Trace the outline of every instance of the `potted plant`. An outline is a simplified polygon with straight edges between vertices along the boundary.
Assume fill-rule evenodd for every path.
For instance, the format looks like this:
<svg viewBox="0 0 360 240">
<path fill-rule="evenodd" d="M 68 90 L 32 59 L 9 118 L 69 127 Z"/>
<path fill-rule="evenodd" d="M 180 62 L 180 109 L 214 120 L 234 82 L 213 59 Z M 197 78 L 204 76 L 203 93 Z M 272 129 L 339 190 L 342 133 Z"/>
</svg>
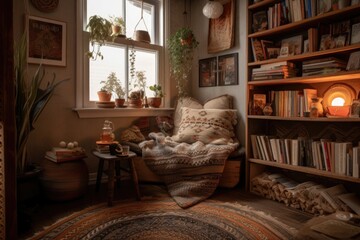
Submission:
<svg viewBox="0 0 360 240">
<path fill-rule="evenodd" d="M 115 88 L 119 86 L 117 85 L 120 85 L 119 81 L 121 81 L 116 77 L 116 73 L 115 72 L 111 72 L 108 76 L 107 79 L 100 82 L 102 85 L 101 89 L 97 92 L 99 98 L 99 102 L 111 102 L 112 92 L 115 92 Z"/>
<path fill-rule="evenodd" d="M 27 46 L 27 41 L 25 33 L 14 50 L 14 61 L 15 81 L 16 101 L 15 105 L 16 117 L 16 129 L 17 173 L 19 177 L 27 174 L 29 169 L 34 169 L 28 162 L 27 155 L 27 145 L 30 133 L 34 130 L 34 125 L 49 101 L 58 85 L 68 79 L 60 80 L 62 81 L 55 82 L 56 76 L 54 73 L 52 80 L 48 82 L 45 88 L 41 88 L 45 78 L 45 70 L 41 64 L 38 67 L 30 81 L 27 72 L 27 62 L 26 58 Z"/>
<path fill-rule="evenodd" d="M 28 209 L 34 207 L 34 203 L 40 201 L 40 184 L 39 177 L 42 172 L 42 168 L 38 165 L 32 164 L 28 157 L 27 148 L 30 134 L 34 130 L 34 126 L 38 118 L 51 98 L 57 86 L 65 80 L 55 82 L 56 77 L 54 73 L 52 80 L 49 81 L 45 88 L 41 88 L 45 78 L 45 71 L 42 65 L 40 64 L 31 78 L 27 71 L 27 61 L 26 57 L 27 49 L 27 41 L 25 33 L 14 49 L 14 61 L 15 81 L 14 81 L 16 97 L 15 101 L 16 135 L 16 157 L 17 179 L 16 185 L 17 197 L 17 215 L 19 230 L 26 231 L 29 227 L 31 220 Z"/>
<path fill-rule="evenodd" d="M 131 107 L 135 107 L 139 108 L 142 107 L 142 98 L 143 100 L 146 84 L 146 80 L 145 71 L 136 71 L 135 74 L 136 80 L 133 85 L 134 89 L 135 90 L 131 91 L 129 98 L 129 106 Z"/>
<path fill-rule="evenodd" d="M 100 51 L 101 45 L 102 47 L 105 43 L 105 42 L 109 37 L 111 33 L 111 22 L 108 20 L 102 17 L 97 15 L 94 15 L 89 18 L 89 21 L 85 29 L 89 29 L 90 33 L 89 40 L 91 44 L 92 49 L 86 53 L 88 57 L 94 60 L 96 60 L 98 56 L 99 57 L 103 60 L 103 56 Z"/>
<path fill-rule="evenodd" d="M 194 51 L 199 44 L 190 28 L 185 27 L 180 29 L 168 39 L 168 47 L 170 56 L 171 76 L 175 79 L 177 84 L 178 96 L 183 97 L 187 95 L 187 86 L 188 80 L 191 70 L 193 63 L 193 59 Z"/>
<path fill-rule="evenodd" d="M 121 81 L 117 78 L 116 77 L 114 73 L 114 76 L 116 79 L 117 80 L 115 85 L 114 86 L 113 92 L 116 94 L 115 102 L 115 106 L 118 107 L 123 107 L 125 102 L 125 92 L 122 86 Z"/>
<path fill-rule="evenodd" d="M 112 36 L 117 37 L 125 37 L 125 23 L 123 18 L 121 17 L 117 17 L 113 16 L 109 18 L 112 25 Z"/>
<path fill-rule="evenodd" d="M 149 97 L 148 99 L 148 103 L 150 107 L 159 108 L 161 104 L 162 100 L 162 98 L 164 95 L 162 91 L 162 89 L 161 85 L 154 84 L 148 88 L 152 91 L 153 91 L 154 97 Z"/>
</svg>

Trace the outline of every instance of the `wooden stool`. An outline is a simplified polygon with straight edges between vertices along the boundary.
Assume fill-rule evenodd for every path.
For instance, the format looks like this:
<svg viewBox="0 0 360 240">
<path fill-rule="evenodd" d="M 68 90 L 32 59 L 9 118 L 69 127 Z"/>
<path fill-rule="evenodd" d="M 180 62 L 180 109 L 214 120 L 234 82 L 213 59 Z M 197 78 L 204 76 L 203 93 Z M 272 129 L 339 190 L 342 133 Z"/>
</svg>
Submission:
<svg viewBox="0 0 360 240">
<path fill-rule="evenodd" d="M 97 151 L 93 151 L 93 155 L 99 158 L 99 162 L 97 175 L 96 186 L 96 191 L 99 191 L 102 175 L 103 171 L 104 161 L 108 161 L 108 204 L 111 207 L 114 195 L 114 180 L 117 179 L 117 186 L 120 182 L 120 161 L 127 160 L 129 164 L 130 170 L 129 172 L 133 180 L 134 187 L 136 192 L 137 200 L 141 200 L 141 198 L 138 183 L 138 179 L 134 164 L 132 159 L 137 155 L 130 151 L 128 156 L 121 156 L 111 155 L 107 153 L 101 153 Z M 113 175 L 116 170 L 116 176 Z M 126 171 L 128 169 L 122 169 Z"/>
</svg>

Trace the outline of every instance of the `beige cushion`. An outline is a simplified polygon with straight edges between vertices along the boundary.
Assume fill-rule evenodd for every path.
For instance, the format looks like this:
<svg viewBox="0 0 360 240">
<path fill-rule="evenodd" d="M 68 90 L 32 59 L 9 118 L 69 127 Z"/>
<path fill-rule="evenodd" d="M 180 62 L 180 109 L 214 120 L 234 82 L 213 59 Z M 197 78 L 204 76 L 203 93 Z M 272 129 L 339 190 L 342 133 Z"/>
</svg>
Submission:
<svg viewBox="0 0 360 240">
<path fill-rule="evenodd" d="M 185 142 L 190 144 L 195 142 L 200 141 L 206 144 L 210 143 L 215 144 L 225 144 L 233 142 L 234 132 L 234 126 L 237 122 L 237 117 L 236 110 L 228 109 L 194 109 L 186 107 L 182 107 L 182 115 L 179 129 L 177 134 L 172 137 L 173 140 L 179 142 Z"/>
<path fill-rule="evenodd" d="M 180 126 L 181 118 L 182 111 L 180 110 L 184 107 L 195 109 L 231 109 L 233 108 L 233 101 L 232 96 L 225 94 L 209 100 L 205 102 L 204 106 L 197 100 L 190 97 L 182 98 L 177 101 L 173 118 L 174 120 L 174 124 L 173 135 L 177 134 Z"/>
<path fill-rule="evenodd" d="M 173 135 L 176 135 L 178 132 L 179 126 L 180 126 L 182 110 L 183 107 L 187 107 L 195 109 L 202 109 L 203 107 L 201 103 L 195 99 L 194 99 L 190 97 L 186 97 L 178 100 L 176 105 L 174 114 L 173 118 L 174 120 L 174 124 Z"/>
<path fill-rule="evenodd" d="M 203 107 L 205 109 L 233 109 L 233 101 L 232 96 L 228 95 L 222 95 L 215 98 L 211 99 L 206 102 L 205 103 Z"/>
</svg>

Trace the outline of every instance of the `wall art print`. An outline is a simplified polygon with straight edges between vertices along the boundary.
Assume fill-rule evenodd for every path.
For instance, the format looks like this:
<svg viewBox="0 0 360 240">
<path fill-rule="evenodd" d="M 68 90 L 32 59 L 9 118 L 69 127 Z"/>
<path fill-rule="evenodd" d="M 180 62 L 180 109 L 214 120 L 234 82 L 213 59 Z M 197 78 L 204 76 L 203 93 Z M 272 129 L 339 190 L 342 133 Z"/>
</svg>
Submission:
<svg viewBox="0 0 360 240">
<path fill-rule="evenodd" d="M 28 51 L 27 55 L 28 59 L 28 63 L 43 64 L 47 65 L 62 66 L 66 66 L 66 23 L 64 22 L 49 19 L 33 16 L 27 16 L 28 32 Z"/>
</svg>

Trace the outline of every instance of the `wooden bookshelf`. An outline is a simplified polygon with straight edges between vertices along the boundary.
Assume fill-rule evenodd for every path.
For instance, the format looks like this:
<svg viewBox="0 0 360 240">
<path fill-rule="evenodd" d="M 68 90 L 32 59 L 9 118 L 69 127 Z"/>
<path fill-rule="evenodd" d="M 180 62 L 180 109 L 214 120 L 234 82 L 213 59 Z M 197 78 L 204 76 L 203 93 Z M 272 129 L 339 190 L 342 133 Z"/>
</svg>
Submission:
<svg viewBox="0 0 360 240">
<path fill-rule="evenodd" d="M 247 94 L 247 107 L 251 103 L 253 92 L 267 93 L 273 90 L 314 88 L 319 89 L 318 96 L 322 97 L 327 88 L 333 84 L 342 83 L 348 84 L 354 88 L 358 97 L 360 86 L 360 70 L 349 71 L 345 71 L 329 74 L 310 76 L 301 76 L 302 64 L 303 61 L 329 57 L 336 57 L 346 61 L 351 53 L 360 51 L 360 43 L 319 51 L 308 52 L 301 54 L 258 61 L 254 61 L 252 49 L 252 39 L 254 38 L 277 42 L 301 33 L 306 38 L 309 28 L 317 28 L 320 24 L 325 25 L 359 17 L 360 8 L 360 4 L 346 7 L 340 10 L 335 10 L 319 15 L 283 25 L 270 29 L 257 32 L 253 32 L 253 14 L 259 11 L 263 11 L 282 1 L 276 0 L 265 0 L 260 2 L 252 4 L 253 1 L 248 1 L 248 24 L 247 28 L 248 48 L 248 60 L 247 65 L 248 69 Z M 353 129 L 359 129 L 360 118 L 332 118 L 320 117 L 316 118 L 302 117 L 287 117 L 256 115 L 251 115 L 249 112 L 246 116 L 246 153 L 247 159 L 246 164 L 247 178 L 246 186 L 249 191 L 251 179 L 262 172 L 270 168 L 276 168 L 277 170 L 298 173 L 306 173 L 303 180 L 307 181 L 306 176 L 311 176 L 338 180 L 345 183 L 360 184 L 360 178 L 356 178 L 337 174 L 309 167 L 289 165 L 253 158 L 250 135 L 273 135 L 274 132 L 289 132 L 293 135 L 300 134 L 307 134 L 309 138 L 317 139 L 326 132 L 327 136 L 340 134 L 343 141 L 360 142 L 360 134 L 351 134 Z M 273 80 L 252 80 L 252 70 L 266 64 L 278 63 L 283 61 L 287 61 L 295 63 L 300 72 L 296 77 L 285 78 Z M 320 35 L 316 38 L 320 41 Z M 315 38 L 310 40 L 315 42 Z"/>
</svg>

